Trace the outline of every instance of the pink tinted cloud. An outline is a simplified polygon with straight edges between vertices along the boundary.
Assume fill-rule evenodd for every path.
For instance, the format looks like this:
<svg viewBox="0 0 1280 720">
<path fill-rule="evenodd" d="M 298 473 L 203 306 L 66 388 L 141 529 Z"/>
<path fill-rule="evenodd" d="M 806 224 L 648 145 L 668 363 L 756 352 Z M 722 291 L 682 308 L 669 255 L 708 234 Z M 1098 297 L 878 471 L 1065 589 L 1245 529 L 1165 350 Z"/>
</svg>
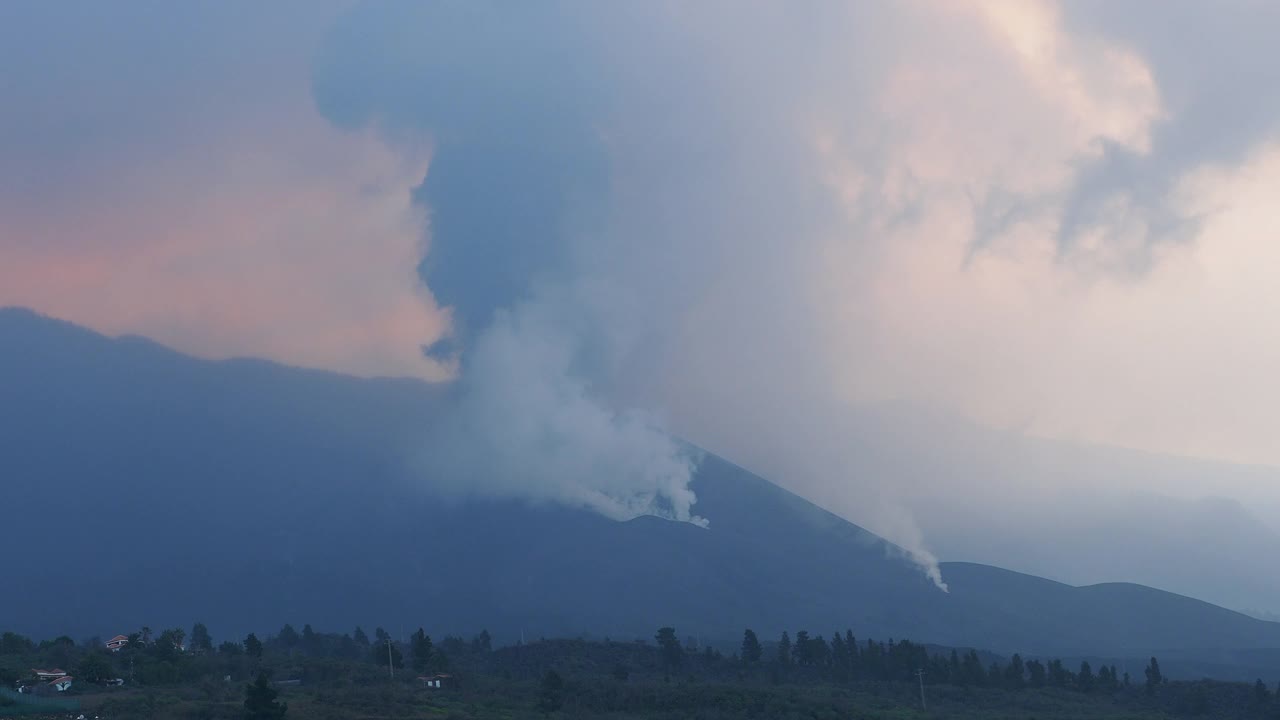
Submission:
<svg viewBox="0 0 1280 720">
<path fill-rule="evenodd" d="M 22 305 L 111 334 L 135 333 L 204 357 L 259 356 L 287 363 L 368 375 L 399 375 L 440 379 L 448 370 L 424 359 L 420 349 L 446 332 L 448 321 L 418 277 L 416 267 L 424 255 L 425 217 L 410 195 L 425 176 L 428 154 L 388 148 L 374 133 L 350 134 L 335 130 L 314 112 L 302 84 L 266 105 L 231 114 L 204 129 L 166 134 L 138 154 L 138 163 L 76 184 L 76 191 L 46 197 L 38 206 L 6 206 L 0 217 L 0 305 Z"/>
</svg>

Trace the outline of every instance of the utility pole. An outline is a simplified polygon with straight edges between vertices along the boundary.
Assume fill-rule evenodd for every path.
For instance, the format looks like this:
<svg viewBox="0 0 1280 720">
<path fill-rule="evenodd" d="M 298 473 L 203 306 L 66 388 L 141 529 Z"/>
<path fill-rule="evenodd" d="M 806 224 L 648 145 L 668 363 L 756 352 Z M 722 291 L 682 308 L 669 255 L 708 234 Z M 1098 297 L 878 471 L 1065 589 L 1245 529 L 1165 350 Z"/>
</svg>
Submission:
<svg viewBox="0 0 1280 720">
<path fill-rule="evenodd" d="M 916 671 L 919 682 L 921 702 L 922 709 L 927 709 L 925 696 L 925 692 L 923 682 L 923 678 L 926 672 L 921 668 Z"/>
<path fill-rule="evenodd" d="M 392 641 L 389 637 L 386 642 L 388 654 L 389 670 L 390 679 L 394 681 L 394 666 L 392 652 Z"/>
</svg>

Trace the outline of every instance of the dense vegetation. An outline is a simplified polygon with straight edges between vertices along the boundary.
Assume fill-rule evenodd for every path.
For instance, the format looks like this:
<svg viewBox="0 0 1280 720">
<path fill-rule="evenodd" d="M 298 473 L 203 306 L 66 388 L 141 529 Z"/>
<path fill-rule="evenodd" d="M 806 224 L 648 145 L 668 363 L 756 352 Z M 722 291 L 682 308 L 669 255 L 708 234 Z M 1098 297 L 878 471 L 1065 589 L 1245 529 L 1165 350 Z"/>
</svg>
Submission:
<svg viewBox="0 0 1280 720">
<path fill-rule="evenodd" d="M 518 718 L 522 717 L 701 718 L 1105 718 L 1228 717 L 1270 720 L 1280 718 L 1280 703 L 1266 683 L 1169 682 L 1154 657 L 1136 679 L 1111 665 L 1067 667 L 1056 659 L 1001 658 L 978 651 L 936 648 L 907 641 L 859 641 L 851 631 L 824 636 L 801 631 L 765 641 L 747 629 L 738 648 L 700 647 L 693 637 L 681 641 L 674 628 L 659 628 L 652 641 L 543 640 L 494 649 L 488 632 L 433 641 L 421 628 L 401 642 L 381 628 L 336 635 L 287 625 L 271 637 L 216 642 L 199 622 L 191 630 L 137 631 L 120 652 L 108 652 L 98 637 L 79 643 L 66 636 L 37 643 L 14 633 L 0 635 L 0 680 L 8 687 L 27 685 L 25 697 L 52 693 L 32 678 L 32 668 L 63 668 L 76 678 L 72 689 L 57 696 L 103 718 L 336 718 L 347 717 Z M 0 697 L 0 716 L 50 713 L 48 706 L 19 704 L 11 693 Z M 442 688 L 426 687 L 423 676 L 439 678 Z M 125 679 L 119 688 L 107 684 L 114 678 Z"/>
</svg>

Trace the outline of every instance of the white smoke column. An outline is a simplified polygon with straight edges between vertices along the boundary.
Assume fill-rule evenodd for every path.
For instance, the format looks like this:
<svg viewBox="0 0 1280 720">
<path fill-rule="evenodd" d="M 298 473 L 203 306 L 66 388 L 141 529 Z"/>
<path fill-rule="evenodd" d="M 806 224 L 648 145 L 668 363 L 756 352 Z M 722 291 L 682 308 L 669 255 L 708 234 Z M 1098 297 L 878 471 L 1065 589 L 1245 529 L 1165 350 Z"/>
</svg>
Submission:
<svg viewBox="0 0 1280 720">
<path fill-rule="evenodd" d="M 574 374 L 574 366 L 582 350 L 580 338 L 566 327 L 566 313 L 556 312 L 552 303 L 527 303 L 499 313 L 468 352 L 456 411 L 433 437 L 428 455 L 434 477 L 457 494 L 519 498 L 585 508 L 619 521 L 650 515 L 707 527 L 707 521 L 691 512 L 697 497 L 689 486 L 697 464 L 696 452 L 673 439 L 652 415 L 638 410 L 615 411 L 593 396 L 588 380 Z"/>
<path fill-rule="evenodd" d="M 899 505 L 883 506 L 874 516 L 876 520 L 873 530 L 882 536 L 894 538 L 894 543 L 886 545 L 891 555 L 901 554 L 905 559 L 917 566 L 936 587 L 942 591 L 949 593 L 949 587 L 943 579 L 937 556 L 928 549 L 922 531 L 911 513 Z"/>
</svg>

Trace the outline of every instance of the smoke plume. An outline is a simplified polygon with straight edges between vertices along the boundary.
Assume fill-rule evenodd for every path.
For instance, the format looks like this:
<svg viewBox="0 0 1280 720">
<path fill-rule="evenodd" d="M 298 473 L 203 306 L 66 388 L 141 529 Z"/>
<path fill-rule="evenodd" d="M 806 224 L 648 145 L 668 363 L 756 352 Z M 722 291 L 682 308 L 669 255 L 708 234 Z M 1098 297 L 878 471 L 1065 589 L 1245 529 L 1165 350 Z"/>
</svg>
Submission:
<svg viewBox="0 0 1280 720">
<path fill-rule="evenodd" d="M 1205 152 L 1164 163 L 1168 107 L 1148 57 L 1056 4 L 1036 3 L 866 4 L 605 4 L 361 6 L 337 26 L 316 64 L 315 93 L 321 111 L 344 128 L 378 124 L 390 137 L 427 135 L 435 142 L 431 169 L 416 198 L 431 210 L 431 250 L 422 271 L 435 297 L 455 313 L 452 338 L 433 352 L 457 358 L 462 375 L 467 437 L 511 470 L 469 480 L 478 487 L 590 505 L 619 518 L 654 506 L 678 518 L 694 518 L 686 456 L 656 439 L 666 430 L 744 465 L 898 543 L 941 586 L 938 566 L 915 517 L 921 504 L 968 493 L 951 466 L 929 474 L 888 472 L 942 427 L 882 426 L 902 407 L 924 406 L 998 427 L 1162 449 L 1176 437 L 1210 444 L 1195 419 L 1173 407 L 1199 375 L 1176 318 L 1153 310 L 1177 299 L 1196 269 L 1216 266 L 1192 239 L 1206 226 L 1190 213 L 1228 179 L 1196 172 Z M 511 457 L 579 444 L 524 480 Z M 1172 167 L 1176 181 L 1142 184 L 1119 177 Z M 1271 252 L 1250 239 L 1226 254 L 1237 259 Z M 545 444 L 537 440 L 538 418 L 555 418 Z M 1166 374 L 1113 370 L 1180 364 Z M 611 460 L 620 464 L 607 482 L 595 470 Z M 1168 411 L 1143 417 L 1168 397 Z M 1240 325 L 1221 332 L 1239 341 Z"/>
<path fill-rule="evenodd" d="M 458 493 L 523 498 L 591 509 L 619 521 L 650 514 L 706 527 L 707 521 L 692 512 L 696 498 L 689 486 L 698 459 L 690 449 L 676 442 L 654 417 L 641 410 L 615 411 L 593 396 L 589 383 L 572 371 L 579 354 L 578 341 L 544 305 L 529 303 L 499 312 L 466 353 L 456 407 L 432 437 L 423 456 L 430 474 L 445 488 Z"/>
</svg>

